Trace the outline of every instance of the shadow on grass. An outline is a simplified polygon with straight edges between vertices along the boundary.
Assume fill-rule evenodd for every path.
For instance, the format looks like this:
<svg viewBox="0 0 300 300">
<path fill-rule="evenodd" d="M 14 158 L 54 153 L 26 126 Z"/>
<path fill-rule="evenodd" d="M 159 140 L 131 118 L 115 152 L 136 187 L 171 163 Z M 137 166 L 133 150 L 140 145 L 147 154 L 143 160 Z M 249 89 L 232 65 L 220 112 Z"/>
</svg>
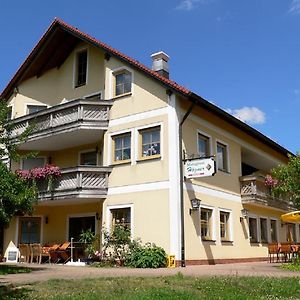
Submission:
<svg viewBox="0 0 300 300">
<path fill-rule="evenodd" d="M 12 265 L 4 264 L 2 265 L 0 265 L 0 275 L 14 274 L 25 273 L 29 273 L 33 271 L 38 271 L 46 269 L 42 267 L 25 267 L 16 265 Z"/>
<path fill-rule="evenodd" d="M 29 288 L 31 286 L 23 286 L 25 287 L 19 286 L 18 287 L 11 285 L 0 285 L 0 299 L 6 300 L 17 299 L 28 299 L 29 294 L 32 290 L 33 289 Z"/>
</svg>

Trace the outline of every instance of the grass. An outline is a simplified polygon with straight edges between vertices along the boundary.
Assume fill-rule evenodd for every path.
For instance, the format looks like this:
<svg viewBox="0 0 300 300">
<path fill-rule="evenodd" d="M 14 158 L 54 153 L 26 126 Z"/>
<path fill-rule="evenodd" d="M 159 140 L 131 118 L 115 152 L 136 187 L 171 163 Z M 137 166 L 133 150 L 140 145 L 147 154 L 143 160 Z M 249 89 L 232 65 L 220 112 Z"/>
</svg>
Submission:
<svg viewBox="0 0 300 300">
<path fill-rule="evenodd" d="M 0 275 L 14 274 L 23 273 L 27 273 L 31 272 L 31 270 L 30 268 L 15 266 L 17 265 L 0 265 Z"/>
<path fill-rule="evenodd" d="M 84 279 L 80 280 L 53 280 L 22 286 L 10 286 L 0 287 L 0 299 L 6 300 L 11 299 L 40 299 L 63 300 L 73 299 L 76 300 L 116 299 L 121 300 L 140 300 L 161 299 L 174 300 L 179 299 L 183 300 L 192 299 L 254 299 L 299 299 L 300 291 L 300 283 L 299 278 L 273 278 L 251 277 L 222 277 L 204 278 L 186 277 L 179 273 L 178 275 L 166 277 L 151 277 L 139 278 L 135 277 L 113 278 Z"/>
</svg>

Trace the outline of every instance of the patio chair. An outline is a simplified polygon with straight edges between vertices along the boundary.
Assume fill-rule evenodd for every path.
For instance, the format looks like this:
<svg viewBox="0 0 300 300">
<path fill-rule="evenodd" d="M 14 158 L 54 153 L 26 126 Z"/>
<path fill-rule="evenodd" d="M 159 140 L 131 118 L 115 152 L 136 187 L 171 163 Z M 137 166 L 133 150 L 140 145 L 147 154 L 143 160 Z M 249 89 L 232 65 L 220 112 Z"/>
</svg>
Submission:
<svg viewBox="0 0 300 300">
<path fill-rule="evenodd" d="M 70 252 L 70 242 L 66 242 L 62 244 L 57 250 L 59 258 L 59 261 L 63 261 L 61 262 L 65 263 L 69 261 L 71 257 Z"/>
<path fill-rule="evenodd" d="M 59 261 L 58 248 L 59 250 L 60 244 L 55 244 L 51 246 L 48 250 L 50 259 L 49 258 L 49 263 L 58 263 Z"/>
<path fill-rule="evenodd" d="M 280 253 L 285 262 L 290 261 L 292 252 L 292 248 L 290 243 L 281 243 L 280 246 L 280 250 L 279 255 Z"/>
<path fill-rule="evenodd" d="M 270 243 L 269 245 L 268 243 L 268 247 L 269 263 L 274 262 L 276 256 L 276 262 L 280 261 L 279 260 L 279 254 L 280 248 L 278 243 Z"/>
<path fill-rule="evenodd" d="M 20 250 L 19 262 L 23 261 L 24 262 L 29 263 L 30 257 L 30 248 L 29 244 L 19 244 L 19 252 Z"/>
<path fill-rule="evenodd" d="M 41 244 L 35 243 L 34 244 L 30 244 L 30 253 L 31 259 L 30 261 L 32 264 L 35 259 L 36 263 L 41 264 L 42 254 L 42 249 Z"/>
</svg>

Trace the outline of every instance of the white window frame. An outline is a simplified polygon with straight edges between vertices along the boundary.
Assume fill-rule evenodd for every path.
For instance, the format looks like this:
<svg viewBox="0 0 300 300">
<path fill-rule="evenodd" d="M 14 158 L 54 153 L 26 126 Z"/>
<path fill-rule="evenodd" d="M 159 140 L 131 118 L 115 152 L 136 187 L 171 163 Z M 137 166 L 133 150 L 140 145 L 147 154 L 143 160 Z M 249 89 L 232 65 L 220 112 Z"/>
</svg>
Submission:
<svg viewBox="0 0 300 300">
<path fill-rule="evenodd" d="M 156 122 L 158 123 L 153 123 L 142 126 L 135 128 L 135 155 L 134 157 L 135 161 L 141 161 L 155 159 L 160 159 L 162 162 L 164 158 L 163 156 L 164 150 L 163 131 L 163 122 Z M 148 156 L 150 157 L 143 157 L 142 154 L 142 148 L 141 150 L 142 145 L 140 142 L 139 137 L 140 139 L 140 131 L 141 131 L 149 129 L 156 127 L 160 127 L 160 158 L 156 157 Z"/>
<path fill-rule="evenodd" d="M 24 115 L 28 115 L 28 106 L 44 106 L 48 107 L 46 109 L 50 107 L 48 104 L 38 103 L 30 102 L 26 102 L 24 105 Z"/>
<path fill-rule="evenodd" d="M 107 159 L 108 165 L 112 165 L 117 164 L 115 165 L 122 164 L 122 161 L 116 162 L 115 163 L 114 156 L 114 146 L 113 138 L 116 136 L 126 134 L 130 134 L 131 140 L 130 147 L 131 145 L 131 150 L 130 155 L 131 157 L 130 162 L 131 160 L 131 165 L 135 164 L 134 153 L 134 132 L 135 134 L 134 128 L 131 128 L 122 130 L 118 131 L 115 131 L 108 134 L 108 154 Z M 129 161 L 126 160 L 124 163 L 128 163 L 129 165 Z"/>
<path fill-rule="evenodd" d="M 13 103 L 6 106 L 9 108 L 11 107 L 11 120 L 14 119 L 15 115 L 15 107 Z"/>
<path fill-rule="evenodd" d="M 279 219 L 271 217 L 269 219 L 270 224 L 269 231 L 268 229 L 269 233 L 268 239 L 270 242 L 274 242 L 272 241 L 271 232 L 271 221 L 276 221 L 276 229 L 275 227 L 276 232 L 277 242 L 279 242 Z"/>
<path fill-rule="evenodd" d="M 44 167 L 47 163 L 47 157 L 45 156 L 40 156 L 36 157 L 33 157 L 33 159 L 36 158 L 43 158 L 44 160 Z M 20 170 L 23 170 L 23 166 L 24 160 L 25 159 L 27 158 L 22 158 L 20 161 Z"/>
<path fill-rule="evenodd" d="M 212 136 L 203 131 L 202 131 L 198 129 L 197 130 L 197 134 L 196 138 L 197 144 L 197 152 L 198 156 L 200 156 L 200 152 L 198 140 L 199 139 L 199 135 L 206 136 L 204 137 L 208 138 L 208 147 L 209 151 L 208 156 L 211 156 L 213 154 L 212 141 Z"/>
<path fill-rule="evenodd" d="M 232 244 L 233 240 L 233 232 L 234 228 L 233 227 L 233 223 L 232 210 L 224 208 L 218 208 L 218 220 L 219 236 L 218 234 L 221 243 L 231 242 Z M 220 227 L 220 214 L 221 212 L 228 213 L 229 215 L 228 222 L 229 238 L 226 240 L 222 240 L 221 236 Z"/>
<path fill-rule="evenodd" d="M 96 166 L 99 166 L 99 152 L 96 151 L 96 148 L 92 148 L 88 149 L 82 150 L 78 152 L 78 165 L 81 166 L 81 154 L 92 152 L 96 152 Z"/>
<path fill-rule="evenodd" d="M 199 216 L 200 218 L 199 226 L 199 230 L 200 240 L 203 242 L 201 243 L 210 242 L 215 242 L 217 241 L 216 236 L 216 227 L 217 225 L 218 227 L 219 223 L 218 221 L 216 226 L 216 210 L 215 207 L 208 205 L 204 204 L 200 204 Z M 208 240 L 202 239 L 201 230 L 201 209 L 204 209 L 211 210 L 211 240 Z"/>
<path fill-rule="evenodd" d="M 250 243 L 252 243 L 257 244 L 255 243 L 260 243 L 260 226 L 259 219 L 258 221 L 259 216 L 253 214 L 249 214 L 251 215 L 248 215 L 247 219 L 248 227 L 248 239 Z M 255 242 L 251 242 L 250 233 L 250 218 L 256 219 L 256 226 L 257 240 Z"/>
<path fill-rule="evenodd" d="M 110 235 L 111 231 L 111 218 L 112 214 L 111 210 L 118 209 L 130 208 L 130 235 L 132 240 L 134 237 L 134 205 L 132 204 L 121 204 L 117 205 L 107 205 L 106 210 L 106 221 L 107 227 L 106 229 Z"/>
<path fill-rule="evenodd" d="M 93 212 L 81 213 L 69 214 L 68 213 L 66 220 L 66 231 L 65 240 L 68 241 L 69 233 L 69 219 L 72 218 L 89 217 L 94 217 L 95 219 L 95 234 L 98 234 L 99 232 L 99 228 L 97 226 L 97 222 L 96 215 L 97 211 Z M 48 221 L 51 222 L 51 221 L 52 220 Z"/>
<path fill-rule="evenodd" d="M 231 167 L 230 160 L 230 154 L 229 156 L 230 149 L 229 144 L 219 139 L 216 139 L 215 144 L 216 162 L 217 171 L 220 171 L 225 174 L 230 174 L 231 172 L 231 170 L 230 165 Z M 226 148 L 226 154 L 227 170 L 220 170 L 218 164 L 218 160 L 217 153 L 218 143 L 224 145 Z"/>
<path fill-rule="evenodd" d="M 258 217 L 259 221 L 259 239 L 258 239 L 260 244 L 264 244 L 269 243 L 270 239 L 270 225 L 269 218 L 265 216 L 260 216 Z M 265 219 L 266 221 L 266 226 L 267 224 L 266 231 L 267 239 L 264 243 L 262 240 L 261 234 L 262 236 L 261 227 L 261 219 Z"/>
<path fill-rule="evenodd" d="M 110 99 L 114 98 L 118 98 L 127 95 L 134 94 L 134 73 L 133 69 L 130 68 L 126 66 L 120 66 L 122 67 L 118 67 L 111 70 L 109 76 L 109 97 Z M 121 94 L 117 96 L 115 94 L 115 74 L 121 73 L 122 71 L 127 72 L 129 72 L 131 75 L 131 92 L 129 93 Z"/>
<path fill-rule="evenodd" d="M 73 89 L 77 89 L 81 87 L 87 86 L 88 84 L 89 78 L 88 73 L 89 75 L 89 56 L 90 56 L 89 52 L 89 48 L 87 47 L 79 47 L 81 48 L 77 48 L 74 52 L 73 69 Z M 78 86 L 76 85 L 77 79 L 77 74 L 78 60 L 77 62 L 78 55 L 81 51 L 82 52 L 85 51 L 87 52 L 87 60 L 86 77 L 86 83 L 83 85 Z"/>
</svg>

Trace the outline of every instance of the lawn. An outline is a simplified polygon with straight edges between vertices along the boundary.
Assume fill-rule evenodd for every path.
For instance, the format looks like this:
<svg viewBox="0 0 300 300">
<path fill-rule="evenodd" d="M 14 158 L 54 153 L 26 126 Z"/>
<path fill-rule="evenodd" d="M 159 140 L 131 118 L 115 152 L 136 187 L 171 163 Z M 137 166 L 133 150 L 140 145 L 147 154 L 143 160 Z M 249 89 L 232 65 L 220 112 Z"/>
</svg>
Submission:
<svg viewBox="0 0 300 300">
<path fill-rule="evenodd" d="M 106 278 L 75 280 L 51 280 L 47 282 L 42 282 L 24 286 L 8 286 L 0 288 L 0 299 L 43 299 L 62 300 L 73 299 L 77 300 L 112 299 L 148 300 L 153 299 L 179 299 L 183 300 L 190 299 L 275 299 L 299 299 L 300 293 L 300 285 L 299 278 L 277 278 L 237 277 L 235 276 L 229 277 L 198 278 L 179 275 L 167 277 L 151 277 L 139 278 L 135 277 L 119 278 Z"/>
</svg>

